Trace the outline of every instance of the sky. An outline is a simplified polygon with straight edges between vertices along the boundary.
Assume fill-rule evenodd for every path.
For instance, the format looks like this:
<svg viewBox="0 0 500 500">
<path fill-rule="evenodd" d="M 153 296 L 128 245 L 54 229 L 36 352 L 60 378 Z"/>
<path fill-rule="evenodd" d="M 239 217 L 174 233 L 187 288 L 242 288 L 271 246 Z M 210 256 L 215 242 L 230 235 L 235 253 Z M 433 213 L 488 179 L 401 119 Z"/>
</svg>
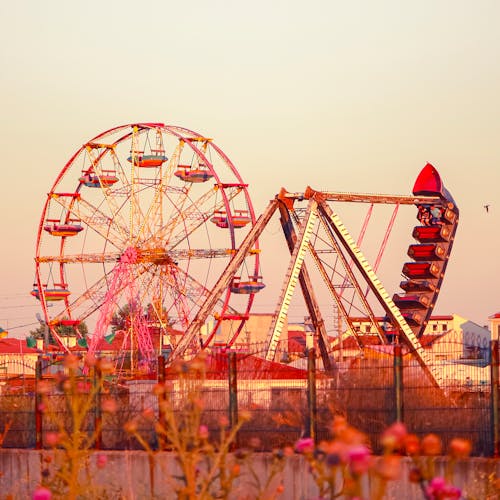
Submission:
<svg viewBox="0 0 500 500">
<path fill-rule="evenodd" d="M 108 0 L 79 2 L 26 0 L 0 3 L 0 90 L 2 98 L 0 133 L 3 166 L 0 262 L 0 325 L 21 337 L 36 325 L 37 302 L 29 294 L 33 280 L 36 233 L 46 195 L 60 170 L 81 144 L 103 131 L 118 125 L 143 121 L 185 126 L 213 138 L 231 159 L 249 187 L 257 215 L 283 186 L 291 191 L 303 191 L 307 185 L 322 190 L 409 195 L 417 174 L 428 161 L 437 168 L 460 209 L 460 225 L 435 314 L 458 314 L 484 326 L 489 316 L 500 311 L 498 284 L 500 280 L 500 145 L 500 64 L 500 2 L 423 0 L 419 2 L 379 1 L 199 1 L 188 2 Z M 259 310 L 273 310 L 280 279 L 265 262 L 266 234 L 262 235 L 263 272 L 271 286 Z M 404 253 L 392 268 L 397 282 L 405 258 Z M 277 243 L 268 243 L 269 254 Z"/>
</svg>

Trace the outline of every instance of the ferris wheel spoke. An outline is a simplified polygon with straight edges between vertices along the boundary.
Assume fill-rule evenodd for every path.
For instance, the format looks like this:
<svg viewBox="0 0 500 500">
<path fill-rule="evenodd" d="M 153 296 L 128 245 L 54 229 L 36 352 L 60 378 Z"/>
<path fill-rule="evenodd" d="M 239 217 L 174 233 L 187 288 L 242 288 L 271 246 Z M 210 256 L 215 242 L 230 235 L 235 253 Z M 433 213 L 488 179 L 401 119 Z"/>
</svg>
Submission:
<svg viewBox="0 0 500 500">
<path fill-rule="evenodd" d="M 165 169 L 163 173 L 160 172 L 160 177 L 156 183 L 154 195 L 146 213 L 141 222 L 135 240 L 136 246 L 139 240 L 143 241 L 155 234 L 164 225 L 163 218 L 163 196 L 170 192 L 184 195 L 189 190 L 185 189 L 172 190 L 170 184 L 173 172 L 178 166 L 184 144 L 183 140 L 179 142 L 174 152 L 168 161 Z"/>
<path fill-rule="evenodd" d="M 234 253 L 231 249 L 224 248 L 220 249 L 175 249 L 167 253 L 173 261 L 182 260 L 199 259 L 222 258 L 228 258 Z"/>
<path fill-rule="evenodd" d="M 161 241 L 169 242 L 172 234 L 177 227 L 182 227 L 181 231 L 185 230 L 188 234 L 197 227 L 209 219 L 213 212 L 213 207 L 205 213 L 200 213 L 200 208 L 212 201 L 216 196 L 217 192 L 217 188 L 215 185 L 214 188 L 206 192 L 196 200 L 191 202 L 189 206 L 185 207 L 182 211 L 178 209 L 178 205 L 174 205 L 175 209 L 177 215 L 170 218 L 158 231 L 156 236 Z M 187 198 L 188 191 L 183 192 L 184 198 Z"/>
<path fill-rule="evenodd" d="M 78 196 L 77 203 L 72 204 L 67 196 L 60 196 L 56 193 L 52 193 L 52 198 L 70 213 L 76 216 L 82 222 L 98 234 L 107 241 L 117 248 L 123 248 L 127 239 L 127 231 L 125 227 L 118 224 L 117 221 L 80 196 Z"/>
<path fill-rule="evenodd" d="M 122 182 L 122 186 L 125 186 L 126 177 L 115 152 L 115 144 L 110 145 L 99 143 L 89 142 L 85 147 L 92 166 L 91 170 L 95 176 L 96 174 L 99 181 L 101 192 L 112 215 L 112 219 L 119 229 L 121 227 L 126 228 L 126 223 L 120 210 L 120 206 L 117 202 L 118 198 L 111 185 L 106 185 L 102 180 L 107 172 L 103 167 L 102 159 L 108 152 L 112 160 L 114 168 L 113 173 L 120 173 L 120 177 Z M 124 233 L 122 237 L 126 236 Z"/>
<path fill-rule="evenodd" d="M 192 276 L 180 268 L 178 268 L 178 273 L 183 275 L 188 297 L 190 296 L 197 297 L 203 302 L 211 293 L 211 291 Z M 240 313 L 231 306 L 227 305 L 228 311 L 232 314 L 237 315 Z M 216 303 L 221 307 L 223 307 L 225 302 L 219 298 Z"/>
<path fill-rule="evenodd" d="M 69 304 L 67 309 L 55 316 L 53 320 L 60 320 L 69 314 L 72 317 L 84 320 L 96 311 L 97 311 L 102 304 L 106 292 L 108 280 L 112 270 L 111 270 L 88 288 Z"/>
<path fill-rule="evenodd" d="M 80 263 L 100 263 L 98 264 L 116 262 L 119 258 L 121 254 L 120 252 L 110 252 L 108 253 L 92 253 L 68 255 L 69 254 L 53 256 L 43 256 L 35 258 L 35 261 L 41 263 L 49 263 L 54 262 L 67 264 Z"/>
<path fill-rule="evenodd" d="M 68 311 L 74 314 L 80 319 L 84 319 L 91 315 L 102 307 L 106 297 L 110 283 L 116 271 L 117 266 L 115 266 L 105 273 L 102 277 L 89 287 L 68 305 Z M 126 283 L 123 283 L 116 287 L 116 297 L 112 299 L 116 302 L 126 287 Z M 140 276 L 141 273 L 136 272 L 136 276 Z M 64 316 L 64 312 L 58 316 Z M 146 272 L 145 268 L 142 272 Z"/>
<path fill-rule="evenodd" d="M 171 219 L 161 233 L 164 237 L 163 241 L 167 241 L 170 249 L 174 248 L 187 239 L 199 228 L 204 224 L 210 221 L 216 211 L 220 211 L 225 208 L 225 203 L 222 198 L 208 207 L 208 203 L 216 194 L 219 186 L 215 186 L 213 191 L 207 193 L 195 201 L 176 217 Z M 226 194 L 229 201 L 233 200 L 242 190 L 237 187 L 231 187 Z"/>
</svg>

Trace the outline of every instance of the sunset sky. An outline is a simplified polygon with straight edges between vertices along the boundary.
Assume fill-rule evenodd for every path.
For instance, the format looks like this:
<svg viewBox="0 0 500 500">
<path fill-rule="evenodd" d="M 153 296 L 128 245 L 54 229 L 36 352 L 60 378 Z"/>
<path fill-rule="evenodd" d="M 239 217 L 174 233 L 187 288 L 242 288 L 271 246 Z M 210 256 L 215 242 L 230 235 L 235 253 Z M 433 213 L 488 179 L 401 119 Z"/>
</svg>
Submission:
<svg viewBox="0 0 500 500">
<path fill-rule="evenodd" d="M 168 0 L 142 2 L 89 0 L 82 2 L 28 0 L 24 2 L 3 2 L 0 6 L 0 88 L 2 99 L 0 134 L 3 167 L 0 263 L 0 326 L 21 337 L 36 326 L 37 303 L 29 294 L 33 280 L 36 232 L 47 192 L 71 155 L 86 141 L 113 126 L 143 121 L 185 126 L 213 138 L 235 164 L 250 190 L 257 215 L 283 186 L 290 191 L 303 191 L 308 184 L 319 190 L 410 195 L 416 176 L 428 161 L 437 168 L 460 209 L 460 226 L 435 314 L 459 314 L 483 326 L 500 308 L 500 63 L 499 1 L 424 0 L 419 2 L 382 1 L 209 1 L 172 2 Z M 272 313 L 283 276 L 275 275 L 264 254 L 280 244 L 265 233 L 261 240 L 265 281 L 274 284 L 256 308 Z M 389 292 L 394 293 L 406 255 L 402 253 L 392 266 L 394 277 L 387 277 Z M 412 218 L 406 231 L 394 237 L 410 244 Z"/>
</svg>

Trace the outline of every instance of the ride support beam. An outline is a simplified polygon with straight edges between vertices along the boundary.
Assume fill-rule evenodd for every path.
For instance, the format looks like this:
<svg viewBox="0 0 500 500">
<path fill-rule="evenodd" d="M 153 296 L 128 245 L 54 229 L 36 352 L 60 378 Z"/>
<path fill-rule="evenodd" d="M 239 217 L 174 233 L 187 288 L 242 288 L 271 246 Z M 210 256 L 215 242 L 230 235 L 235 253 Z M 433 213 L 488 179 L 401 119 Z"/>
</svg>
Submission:
<svg viewBox="0 0 500 500">
<path fill-rule="evenodd" d="M 277 309 L 272 320 L 267 340 L 266 360 L 273 361 L 275 357 L 279 340 L 288 311 L 289 306 L 296 286 L 313 229 L 318 216 L 316 211 L 317 203 L 314 199 L 310 201 L 296 240 L 282 290 L 280 296 Z"/>
<path fill-rule="evenodd" d="M 307 186 L 305 193 L 287 193 L 283 196 L 290 198 L 303 199 L 308 199 L 318 194 L 321 195 L 324 200 L 329 201 L 352 202 L 378 204 L 391 204 L 404 205 L 427 204 L 439 203 L 442 200 L 437 196 L 418 196 L 374 194 L 337 192 L 321 191 L 317 191 Z"/>
<path fill-rule="evenodd" d="M 323 363 L 323 366 L 326 371 L 332 370 L 332 365 L 328 349 L 329 343 L 324 321 L 313 289 L 312 282 L 305 263 L 303 263 L 299 276 L 299 281 L 304 299 L 316 333 L 318 336 L 318 343 Z M 288 209 L 284 203 L 280 203 L 279 208 L 281 217 L 280 221 L 286 240 L 291 255 L 297 240 L 297 236 Z"/>
</svg>

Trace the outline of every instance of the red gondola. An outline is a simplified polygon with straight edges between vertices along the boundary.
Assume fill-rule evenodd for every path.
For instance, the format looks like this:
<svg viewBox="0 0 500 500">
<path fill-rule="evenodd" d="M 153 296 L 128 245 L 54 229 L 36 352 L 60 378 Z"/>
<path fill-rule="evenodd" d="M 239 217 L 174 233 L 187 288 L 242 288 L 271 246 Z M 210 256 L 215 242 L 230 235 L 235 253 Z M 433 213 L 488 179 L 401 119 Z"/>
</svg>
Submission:
<svg viewBox="0 0 500 500">
<path fill-rule="evenodd" d="M 402 272 L 406 276 L 411 279 L 436 279 L 440 278 L 440 267 L 433 263 L 429 262 L 410 262 L 404 264 Z"/>
<path fill-rule="evenodd" d="M 96 173 L 87 171 L 82 172 L 82 176 L 78 179 L 81 183 L 88 187 L 96 188 L 103 187 L 108 187 L 114 184 L 119 180 L 117 176 L 115 171 L 111 170 L 104 170 L 101 175 L 97 175 Z"/>
<path fill-rule="evenodd" d="M 226 213 L 227 212 L 218 211 L 214 213 L 214 217 L 210 219 L 217 227 L 225 229 L 229 228 L 232 220 L 232 224 L 234 228 L 241 228 L 246 226 L 251 220 L 249 216 L 247 211 L 241 210 L 236 210 L 234 214 L 229 218 Z"/>
<path fill-rule="evenodd" d="M 65 224 L 60 224 L 58 219 L 47 219 L 47 224 L 42 228 L 47 232 L 53 236 L 65 237 L 69 237 L 77 235 L 84 228 L 78 223 L 73 223 L 77 221 L 69 221 Z"/>
<path fill-rule="evenodd" d="M 425 294 L 405 295 L 394 294 L 393 299 L 394 302 L 399 309 L 427 309 L 430 303 L 429 296 Z"/>
<path fill-rule="evenodd" d="M 408 255 L 417 261 L 432 261 L 441 260 L 445 258 L 446 254 L 446 250 L 443 246 L 435 244 L 419 244 L 415 245 L 410 245 L 408 251 Z"/>
<path fill-rule="evenodd" d="M 413 237 L 419 241 L 424 242 L 445 242 L 449 240 L 451 235 L 450 229 L 443 225 L 436 225 L 432 226 L 418 226 L 414 228 L 413 233 Z"/>
<path fill-rule="evenodd" d="M 213 174 L 201 163 L 198 168 L 193 168 L 189 165 L 179 165 L 179 169 L 173 174 L 185 182 L 198 183 L 202 183 L 207 181 L 213 177 Z"/>
<path fill-rule="evenodd" d="M 421 292 L 430 292 L 434 293 L 436 290 L 436 286 L 432 283 L 426 280 L 408 280 L 400 282 L 400 287 L 408 293 Z"/>
<path fill-rule="evenodd" d="M 422 315 L 416 312 L 402 312 L 403 317 L 410 326 L 421 326 L 423 323 L 424 319 Z"/>
</svg>

